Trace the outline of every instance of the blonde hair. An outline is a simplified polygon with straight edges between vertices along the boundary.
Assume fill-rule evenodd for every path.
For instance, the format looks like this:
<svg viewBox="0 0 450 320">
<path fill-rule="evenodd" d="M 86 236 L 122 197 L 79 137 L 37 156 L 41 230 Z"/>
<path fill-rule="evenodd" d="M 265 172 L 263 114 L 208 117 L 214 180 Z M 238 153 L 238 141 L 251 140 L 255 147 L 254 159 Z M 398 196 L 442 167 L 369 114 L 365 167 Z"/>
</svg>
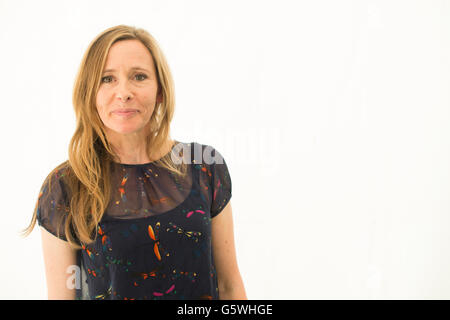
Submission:
<svg viewBox="0 0 450 320">
<path fill-rule="evenodd" d="M 117 157 L 106 138 L 103 125 L 96 108 L 96 96 L 101 80 L 102 73 L 110 47 L 115 43 L 122 40 L 138 40 L 146 46 L 153 58 L 155 70 L 158 81 L 158 91 L 163 97 L 162 102 L 156 105 L 153 113 L 150 119 L 147 140 L 147 153 L 150 159 L 153 151 L 160 150 L 170 137 L 170 124 L 173 117 L 175 106 L 174 88 L 173 79 L 167 62 L 156 40 L 146 31 L 140 28 L 124 25 L 120 25 L 110 28 L 101 33 L 91 42 L 84 55 L 75 80 L 73 91 L 73 104 L 76 117 L 76 129 L 69 145 L 69 159 L 56 167 L 45 179 L 44 185 L 48 184 L 51 189 L 51 181 L 53 177 L 60 179 L 67 185 L 70 201 L 64 228 L 66 238 L 71 245 L 76 248 L 81 248 L 79 244 L 89 244 L 96 240 L 96 228 L 101 219 L 110 200 L 110 161 Z M 186 165 L 184 161 L 178 165 L 172 162 L 170 153 L 155 161 L 156 166 L 164 168 L 177 175 L 184 176 L 186 172 Z M 32 219 L 28 227 L 22 231 L 23 236 L 28 236 L 36 225 L 38 205 L 41 200 L 42 191 L 36 203 Z M 75 235 L 71 231 L 72 227 Z"/>
</svg>

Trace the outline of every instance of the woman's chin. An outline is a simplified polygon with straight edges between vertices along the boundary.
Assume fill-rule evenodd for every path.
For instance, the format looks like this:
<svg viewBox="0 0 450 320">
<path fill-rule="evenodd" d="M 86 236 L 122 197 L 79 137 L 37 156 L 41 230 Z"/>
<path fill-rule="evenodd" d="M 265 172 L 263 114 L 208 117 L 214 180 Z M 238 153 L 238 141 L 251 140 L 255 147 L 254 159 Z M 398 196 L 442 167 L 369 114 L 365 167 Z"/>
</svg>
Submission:
<svg viewBox="0 0 450 320">
<path fill-rule="evenodd" d="M 129 135 L 129 134 L 138 133 L 142 131 L 142 127 L 132 126 L 119 126 L 112 129 L 118 134 Z"/>
</svg>

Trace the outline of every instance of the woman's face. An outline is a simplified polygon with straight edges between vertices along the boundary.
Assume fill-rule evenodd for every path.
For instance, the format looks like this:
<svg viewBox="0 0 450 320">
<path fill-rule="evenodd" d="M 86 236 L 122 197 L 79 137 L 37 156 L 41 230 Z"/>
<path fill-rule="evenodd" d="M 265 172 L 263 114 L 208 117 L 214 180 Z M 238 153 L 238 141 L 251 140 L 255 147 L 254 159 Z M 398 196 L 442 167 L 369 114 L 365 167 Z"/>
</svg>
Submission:
<svg viewBox="0 0 450 320">
<path fill-rule="evenodd" d="M 161 102 L 161 95 L 157 96 L 158 85 L 152 57 L 147 48 L 138 40 L 124 40 L 116 42 L 112 45 L 109 51 L 103 72 L 99 89 L 97 93 L 96 102 L 97 110 L 107 133 L 132 134 L 141 132 L 149 122 L 156 104 Z"/>
</svg>

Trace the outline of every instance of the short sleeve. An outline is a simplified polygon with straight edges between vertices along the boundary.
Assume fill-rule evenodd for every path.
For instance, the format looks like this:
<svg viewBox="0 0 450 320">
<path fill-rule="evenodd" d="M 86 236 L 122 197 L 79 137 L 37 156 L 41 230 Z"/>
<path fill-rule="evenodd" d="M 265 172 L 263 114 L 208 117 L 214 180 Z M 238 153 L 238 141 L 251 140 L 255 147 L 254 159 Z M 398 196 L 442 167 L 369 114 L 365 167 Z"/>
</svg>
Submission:
<svg viewBox="0 0 450 320">
<path fill-rule="evenodd" d="M 211 180 L 212 184 L 211 189 L 212 193 L 211 212 L 211 218 L 217 216 L 223 209 L 227 204 L 231 198 L 232 192 L 232 188 L 231 179 L 228 167 L 226 162 L 222 155 L 214 148 L 212 154 L 215 161 L 210 165 L 212 178 Z"/>
<path fill-rule="evenodd" d="M 61 177 L 63 175 L 63 171 L 53 171 L 44 182 L 39 192 L 37 207 L 37 219 L 38 225 L 42 227 L 57 237 L 65 241 L 68 241 L 64 230 L 64 226 L 69 209 L 69 200 L 67 194 L 67 189 Z"/>
</svg>

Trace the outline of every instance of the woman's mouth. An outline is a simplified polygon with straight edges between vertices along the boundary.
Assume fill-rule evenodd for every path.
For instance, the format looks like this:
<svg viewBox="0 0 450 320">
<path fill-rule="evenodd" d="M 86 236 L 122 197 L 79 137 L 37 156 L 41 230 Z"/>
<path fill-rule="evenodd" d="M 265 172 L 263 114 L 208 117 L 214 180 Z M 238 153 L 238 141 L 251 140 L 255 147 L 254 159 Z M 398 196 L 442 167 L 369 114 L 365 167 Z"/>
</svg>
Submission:
<svg viewBox="0 0 450 320">
<path fill-rule="evenodd" d="M 113 114 L 123 117 L 128 117 L 133 115 L 139 112 L 136 110 L 132 109 L 134 110 L 117 110 L 113 111 Z"/>
</svg>

